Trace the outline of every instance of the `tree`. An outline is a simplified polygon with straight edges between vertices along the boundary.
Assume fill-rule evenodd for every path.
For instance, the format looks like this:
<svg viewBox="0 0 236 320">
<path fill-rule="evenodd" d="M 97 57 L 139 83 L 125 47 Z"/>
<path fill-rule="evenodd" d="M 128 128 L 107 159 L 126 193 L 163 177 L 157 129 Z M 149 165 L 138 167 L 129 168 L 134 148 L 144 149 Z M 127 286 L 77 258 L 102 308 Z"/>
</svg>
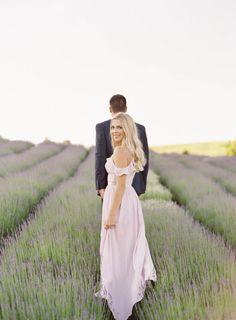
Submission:
<svg viewBox="0 0 236 320">
<path fill-rule="evenodd" d="M 227 154 L 227 155 L 231 156 L 235 156 L 236 154 L 236 140 L 232 140 L 234 141 L 230 141 L 226 144 Z"/>
</svg>

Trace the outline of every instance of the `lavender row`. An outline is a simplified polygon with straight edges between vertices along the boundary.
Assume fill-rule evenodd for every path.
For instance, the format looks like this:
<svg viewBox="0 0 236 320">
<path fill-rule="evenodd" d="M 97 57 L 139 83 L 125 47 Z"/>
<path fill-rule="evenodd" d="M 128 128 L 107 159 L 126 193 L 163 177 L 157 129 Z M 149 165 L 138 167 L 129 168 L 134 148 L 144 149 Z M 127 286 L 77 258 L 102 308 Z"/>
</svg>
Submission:
<svg viewBox="0 0 236 320">
<path fill-rule="evenodd" d="M 86 149 L 81 146 L 69 146 L 60 153 L 40 163 L 34 167 L 23 172 L 14 174 L 4 179 L 0 180 L 0 238 L 4 236 L 10 232 L 22 222 L 45 195 L 51 190 L 60 182 L 69 177 L 74 173 L 82 159 L 86 156 Z"/>
<path fill-rule="evenodd" d="M 148 181 L 147 185 L 146 192 L 139 197 L 141 201 L 142 200 L 154 199 L 159 200 L 171 200 L 172 196 L 169 190 L 162 185 L 159 180 L 161 178 L 151 170 L 149 170 L 148 175 Z"/>
<path fill-rule="evenodd" d="M 149 200 L 143 202 L 143 209 L 145 213 L 145 219 L 146 235 L 157 272 L 157 280 L 154 291 L 151 287 L 146 289 L 146 299 L 144 299 L 137 305 L 136 312 L 140 320 L 152 319 L 173 320 L 185 320 L 206 319 L 210 320 L 223 319 L 232 319 L 236 314 L 236 262 L 235 255 L 231 248 L 227 247 L 219 236 L 213 235 L 204 228 L 189 215 L 184 209 L 169 201 L 163 201 Z"/>
<path fill-rule="evenodd" d="M 201 160 L 194 156 L 180 155 L 170 155 L 170 157 L 175 159 L 186 166 L 210 178 L 221 185 L 225 190 L 236 196 L 236 175 L 232 174 L 233 173 L 229 171 L 220 167 L 217 167 L 211 164 L 207 161 L 205 159 Z"/>
<path fill-rule="evenodd" d="M 57 319 L 91 319 L 102 320 L 106 319 L 107 311 L 94 295 L 98 283 L 99 269 L 99 239 L 100 235 L 101 203 L 95 191 L 94 180 L 92 172 L 94 153 L 90 153 L 89 157 L 80 166 L 76 176 L 64 182 L 49 195 L 38 209 L 35 216 L 26 223 L 19 233 L 12 240 L 8 239 L 0 264 L 0 298 L 1 308 L 0 319 L 42 319 L 46 320 Z"/>
<path fill-rule="evenodd" d="M 165 156 L 156 154 L 152 154 L 151 159 L 151 168 L 161 176 L 161 182 L 165 184 L 171 191 L 175 200 L 176 200 L 187 208 L 194 217 L 197 220 L 207 227 L 212 232 L 222 235 L 224 239 L 234 247 L 236 247 L 236 198 L 226 192 L 215 182 L 196 171 L 185 167 L 177 161 Z"/>
<path fill-rule="evenodd" d="M 20 153 L 25 151 L 33 146 L 34 145 L 30 142 L 23 141 L 19 141 L 15 140 L 17 141 L 11 141 L 4 143 L 3 142 L 0 146 L 0 156 L 4 156 L 15 153 Z"/>
<path fill-rule="evenodd" d="M 17 154 L 13 154 L 3 157 L 0 158 L 0 176 L 6 176 L 7 174 L 24 170 L 33 166 L 39 162 L 44 160 L 60 152 L 64 147 L 65 149 L 65 145 L 61 144 L 57 144 L 52 142 L 45 142 L 29 149 L 22 153 Z"/>
<path fill-rule="evenodd" d="M 25 224 L 20 233 L 16 235 L 16 239 L 8 240 L 2 256 L 0 268 L 0 296 L 1 308 L 0 319 L 82 319 L 94 319 L 101 320 L 108 319 L 111 315 L 109 309 L 93 294 L 99 289 L 99 248 L 101 221 L 101 203 L 95 192 L 94 177 L 94 151 L 79 167 L 76 177 L 63 183 L 46 198 L 44 202 L 38 209 L 35 216 Z M 147 289 L 145 298 L 134 308 L 139 319 L 187 320 L 196 319 L 207 319 L 212 320 L 235 311 L 235 298 L 232 294 L 232 288 L 235 288 L 235 257 L 232 251 L 226 247 L 220 238 L 210 234 L 203 228 L 192 220 L 184 210 L 170 202 L 164 201 L 146 200 L 143 204 L 146 232 L 158 278 L 154 289 Z"/>
<path fill-rule="evenodd" d="M 0 136 L 0 144 L 5 143 L 9 140 L 5 139 Z"/>
<path fill-rule="evenodd" d="M 236 174 L 236 156 L 224 156 L 220 157 L 211 157 L 207 158 L 207 162 L 208 161 L 212 164 L 218 167 L 220 167 L 230 171 L 230 172 L 234 172 L 232 173 Z"/>
</svg>

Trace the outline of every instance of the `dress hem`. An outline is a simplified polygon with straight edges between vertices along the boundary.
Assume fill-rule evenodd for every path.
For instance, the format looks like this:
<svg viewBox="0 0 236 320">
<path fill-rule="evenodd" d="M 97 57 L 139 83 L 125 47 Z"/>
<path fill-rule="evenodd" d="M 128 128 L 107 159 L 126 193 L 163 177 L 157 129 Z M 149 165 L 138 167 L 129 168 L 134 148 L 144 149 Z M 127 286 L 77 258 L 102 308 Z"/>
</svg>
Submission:
<svg viewBox="0 0 236 320">
<path fill-rule="evenodd" d="M 119 312 L 116 311 L 113 307 L 113 303 L 111 294 L 107 291 L 106 287 L 101 282 L 100 286 L 100 290 L 98 292 L 94 293 L 95 296 L 99 298 L 106 299 L 108 303 L 109 308 L 112 313 L 115 320 L 121 320 L 128 319 L 129 316 L 132 315 L 132 311 L 135 304 L 142 300 L 145 294 L 146 287 L 151 287 L 151 281 L 155 282 L 157 281 L 156 272 L 154 268 L 153 267 L 152 273 L 153 274 L 143 281 L 141 280 L 139 288 L 139 291 L 136 298 L 134 300 L 133 305 L 132 303 L 131 313 L 130 313 L 125 317 L 127 318 L 120 318 Z"/>
</svg>

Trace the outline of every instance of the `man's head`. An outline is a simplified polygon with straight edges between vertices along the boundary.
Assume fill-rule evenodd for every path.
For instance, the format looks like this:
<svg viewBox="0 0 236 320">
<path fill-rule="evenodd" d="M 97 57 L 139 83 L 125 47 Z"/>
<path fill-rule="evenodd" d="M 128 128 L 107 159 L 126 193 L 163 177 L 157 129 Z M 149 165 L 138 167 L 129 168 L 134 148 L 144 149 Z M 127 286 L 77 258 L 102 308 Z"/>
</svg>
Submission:
<svg viewBox="0 0 236 320">
<path fill-rule="evenodd" d="M 125 112 L 127 111 L 126 98 L 122 95 L 118 94 L 111 97 L 109 103 L 110 101 L 110 107 L 109 109 L 113 117 L 116 113 L 121 112 Z"/>
</svg>

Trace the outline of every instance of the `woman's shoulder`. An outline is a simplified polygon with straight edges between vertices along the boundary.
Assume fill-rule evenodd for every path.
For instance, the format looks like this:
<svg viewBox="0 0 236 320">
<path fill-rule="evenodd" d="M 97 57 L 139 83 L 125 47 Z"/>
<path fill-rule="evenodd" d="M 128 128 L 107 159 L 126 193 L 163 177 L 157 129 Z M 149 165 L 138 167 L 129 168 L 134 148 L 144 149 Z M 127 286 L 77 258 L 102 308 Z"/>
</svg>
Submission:
<svg viewBox="0 0 236 320">
<path fill-rule="evenodd" d="M 129 149 L 125 146 L 118 146 L 114 148 L 113 159 L 115 163 L 118 167 L 125 167 L 132 161 L 133 157 Z"/>
<path fill-rule="evenodd" d="M 118 146 L 114 148 L 114 156 L 120 157 L 124 156 L 127 157 L 131 157 L 132 155 L 130 150 L 125 146 Z"/>
</svg>

